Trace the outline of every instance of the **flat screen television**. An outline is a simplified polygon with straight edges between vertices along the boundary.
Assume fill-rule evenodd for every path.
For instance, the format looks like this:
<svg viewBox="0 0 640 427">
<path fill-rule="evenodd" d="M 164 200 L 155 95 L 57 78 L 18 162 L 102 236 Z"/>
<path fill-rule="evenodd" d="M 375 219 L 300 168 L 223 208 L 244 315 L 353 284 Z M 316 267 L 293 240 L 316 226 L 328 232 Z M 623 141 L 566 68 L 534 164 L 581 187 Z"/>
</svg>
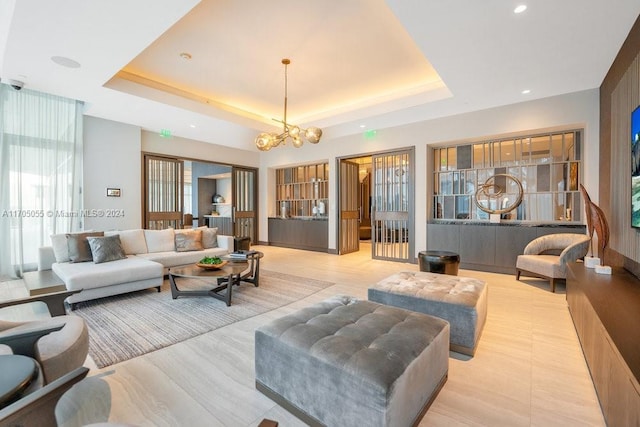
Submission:
<svg viewBox="0 0 640 427">
<path fill-rule="evenodd" d="M 636 228 L 640 228 L 640 105 L 631 113 L 631 225 Z"/>
</svg>

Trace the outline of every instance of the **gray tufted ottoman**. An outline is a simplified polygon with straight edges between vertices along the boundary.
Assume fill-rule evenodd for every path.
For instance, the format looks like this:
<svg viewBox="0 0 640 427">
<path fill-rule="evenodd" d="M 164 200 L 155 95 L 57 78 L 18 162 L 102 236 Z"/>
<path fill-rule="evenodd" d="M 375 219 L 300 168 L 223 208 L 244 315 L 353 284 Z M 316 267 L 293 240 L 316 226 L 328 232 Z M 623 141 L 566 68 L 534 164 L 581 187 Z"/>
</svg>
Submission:
<svg viewBox="0 0 640 427">
<path fill-rule="evenodd" d="M 423 272 L 402 272 L 393 275 L 381 281 L 368 290 L 368 296 L 369 300 L 432 315 L 447 320 L 450 324 L 451 350 L 473 356 L 475 352 L 487 315 L 487 287 L 484 281 L 472 278 Z"/>
<path fill-rule="evenodd" d="M 449 324 L 441 319 L 419 313 L 344 296 L 336 296 L 260 327 L 255 332 L 255 354 L 256 388 L 307 423 L 313 425 L 344 426 L 409 426 L 418 423 L 446 380 L 448 367 Z"/>
</svg>

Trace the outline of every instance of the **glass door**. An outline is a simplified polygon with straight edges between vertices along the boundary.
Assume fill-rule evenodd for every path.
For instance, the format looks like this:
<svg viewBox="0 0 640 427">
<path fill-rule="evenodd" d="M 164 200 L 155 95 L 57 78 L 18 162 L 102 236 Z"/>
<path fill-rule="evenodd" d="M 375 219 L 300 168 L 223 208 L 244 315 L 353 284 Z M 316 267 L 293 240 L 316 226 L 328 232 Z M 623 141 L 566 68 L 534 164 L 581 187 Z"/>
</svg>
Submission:
<svg viewBox="0 0 640 427">
<path fill-rule="evenodd" d="M 408 262 L 415 262 L 413 235 L 414 231 L 413 168 L 413 149 L 376 155 L 372 156 L 372 258 Z"/>
<path fill-rule="evenodd" d="M 144 228 L 151 229 L 182 228 L 183 206 L 183 161 L 175 158 L 167 158 L 150 155 L 145 155 L 144 172 L 145 176 L 144 191 Z"/>
<path fill-rule="evenodd" d="M 232 174 L 232 219 L 234 226 L 234 235 L 238 237 L 250 237 L 252 245 L 257 242 L 257 224 L 256 217 L 257 195 L 256 189 L 257 187 L 257 175 L 255 169 L 237 167 L 233 167 Z"/>
</svg>

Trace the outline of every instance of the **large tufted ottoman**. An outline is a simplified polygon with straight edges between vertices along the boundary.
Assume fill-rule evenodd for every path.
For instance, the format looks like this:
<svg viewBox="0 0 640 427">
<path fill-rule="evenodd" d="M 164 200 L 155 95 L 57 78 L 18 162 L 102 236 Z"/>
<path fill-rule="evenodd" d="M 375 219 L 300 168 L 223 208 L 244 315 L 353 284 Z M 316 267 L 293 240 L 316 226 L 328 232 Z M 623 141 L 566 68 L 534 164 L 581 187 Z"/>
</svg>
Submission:
<svg viewBox="0 0 640 427">
<path fill-rule="evenodd" d="M 472 278 L 446 275 L 423 272 L 402 272 L 393 275 L 381 281 L 368 290 L 368 296 L 369 300 L 432 315 L 447 320 L 450 324 L 450 347 L 453 351 L 473 356 L 486 320 L 487 310 L 487 287 L 484 281 Z"/>
<path fill-rule="evenodd" d="M 255 334 L 255 354 L 256 388 L 309 424 L 333 426 L 410 426 L 418 423 L 446 380 L 448 369 L 449 324 L 441 319 L 419 313 L 344 296 L 336 296 L 260 327 Z"/>
</svg>

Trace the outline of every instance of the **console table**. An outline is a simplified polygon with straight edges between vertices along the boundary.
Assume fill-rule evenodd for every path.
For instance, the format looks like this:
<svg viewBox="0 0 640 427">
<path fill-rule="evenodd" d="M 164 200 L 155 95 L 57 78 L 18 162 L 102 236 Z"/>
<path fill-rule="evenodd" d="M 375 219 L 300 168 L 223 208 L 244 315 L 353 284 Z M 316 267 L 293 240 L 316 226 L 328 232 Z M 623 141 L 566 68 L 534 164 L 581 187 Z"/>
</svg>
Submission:
<svg viewBox="0 0 640 427">
<path fill-rule="evenodd" d="M 515 274 L 517 255 L 522 254 L 527 244 L 536 238 L 547 234 L 564 233 L 585 233 L 585 226 L 581 224 L 562 223 L 554 224 L 534 223 L 507 221 L 500 223 L 495 223 L 476 221 L 459 221 L 433 220 L 427 224 L 427 250 L 438 250 L 456 252 L 460 257 L 460 268 L 506 274 Z"/>
<path fill-rule="evenodd" d="M 586 269 L 582 263 L 574 262 L 569 264 L 566 292 L 566 296 L 569 308 L 594 384 L 604 416 L 609 426 L 623 426 L 640 425 L 640 280 L 621 268 L 614 268 L 611 276 L 598 274 L 592 269 Z"/>
</svg>

